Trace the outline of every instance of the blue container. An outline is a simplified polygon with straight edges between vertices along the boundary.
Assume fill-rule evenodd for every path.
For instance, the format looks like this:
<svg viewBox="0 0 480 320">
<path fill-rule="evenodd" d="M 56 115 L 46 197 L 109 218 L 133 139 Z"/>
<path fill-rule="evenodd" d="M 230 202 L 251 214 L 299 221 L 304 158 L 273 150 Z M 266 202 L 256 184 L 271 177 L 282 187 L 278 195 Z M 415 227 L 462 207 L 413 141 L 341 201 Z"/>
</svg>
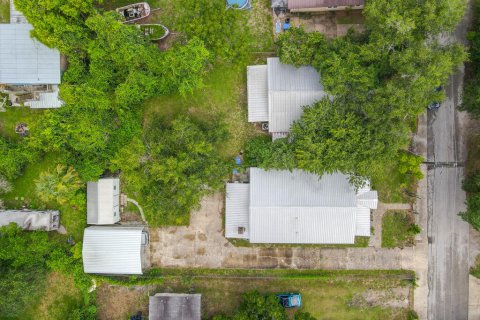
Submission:
<svg viewBox="0 0 480 320">
<path fill-rule="evenodd" d="M 248 0 L 227 0 L 228 7 L 229 6 L 233 7 L 235 6 L 239 8 L 239 9 L 243 9 L 243 8 L 247 7 L 247 6 L 249 2 Z"/>
</svg>

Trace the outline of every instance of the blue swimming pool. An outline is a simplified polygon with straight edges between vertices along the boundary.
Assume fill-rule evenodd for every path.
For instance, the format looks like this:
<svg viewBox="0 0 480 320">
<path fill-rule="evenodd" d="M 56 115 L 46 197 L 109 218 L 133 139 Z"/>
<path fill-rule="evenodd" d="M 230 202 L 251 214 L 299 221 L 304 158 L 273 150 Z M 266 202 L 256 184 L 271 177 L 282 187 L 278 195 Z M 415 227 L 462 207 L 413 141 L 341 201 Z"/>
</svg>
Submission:
<svg viewBox="0 0 480 320">
<path fill-rule="evenodd" d="M 240 9 L 242 9 L 248 6 L 249 0 L 227 0 L 228 7 L 229 6 L 235 6 L 239 8 Z"/>
</svg>

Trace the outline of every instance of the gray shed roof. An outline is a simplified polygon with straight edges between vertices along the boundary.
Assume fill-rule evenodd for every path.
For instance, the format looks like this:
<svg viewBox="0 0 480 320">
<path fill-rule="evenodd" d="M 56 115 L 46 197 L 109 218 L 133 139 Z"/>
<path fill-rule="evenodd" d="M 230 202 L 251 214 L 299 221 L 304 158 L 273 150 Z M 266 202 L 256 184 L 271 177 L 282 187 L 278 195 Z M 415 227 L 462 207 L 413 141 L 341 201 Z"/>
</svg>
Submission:
<svg viewBox="0 0 480 320">
<path fill-rule="evenodd" d="M 247 197 L 245 184 L 227 184 L 225 236 L 233 238 L 247 238 L 253 243 L 321 243 L 330 244 L 353 243 L 356 236 L 370 236 L 370 209 L 376 209 L 378 200 L 376 191 L 372 191 L 368 185 L 357 191 L 349 182 L 347 176 L 339 173 L 325 175 L 321 177 L 300 170 L 286 171 L 273 170 L 267 171 L 257 168 L 250 168 L 249 196 Z M 244 236 L 237 233 L 236 228 L 244 225 L 248 220 L 248 227 Z"/>
<path fill-rule="evenodd" d="M 268 70 L 268 88 L 269 132 L 289 132 L 292 124 L 301 117 L 303 111 L 303 107 L 310 105 L 324 97 L 326 94 L 323 87 L 320 83 L 320 76 L 314 68 L 309 66 L 304 66 L 297 68 L 291 65 L 284 64 L 280 62 L 279 58 L 268 58 L 267 62 Z"/>
<path fill-rule="evenodd" d="M 291 172 L 287 170 L 271 170 L 267 171 L 257 168 L 250 168 L 250 178 L 251 190 L 250 205 L 256 207 L 352 207 L 356 207 L 356 195 L 354 187 L 350 184 L 346 175 L 338 173 L 324 175 L 321 178 L 317 175 L 296 169 Z"/>
<path fill-rule="evenodd" d="M 225 237 L 230 238 L 234 238 L 249 239 L 249 216 L 250 194 L 250 184 L 242 183 L 227 183 L 226 188 L 226 200 L 225 209 L 228 214 L 225 219 Z M 239 228 L 244 228 L 244 233 L 240 232 Z"/>
<path fill-rule="evenodd" d="M 149 297 L 149 320 L 201 320 L 201 294 L 186 294 L 164 293 L 158 293 Z"/>
<path fill-rule="evenodd" d="M 83 247 L 82 251 L 84 271 L 85 273 L 104 274 L 142 274 L 142 237 L 143 227 L 96 226 L 91 226 L 84 229 Z"/>
<path fill-rule="evenodd" d="M 0 24 L 0 83 L 13 84 L 60 84 L 60 54 L 57 50 L 49 48 L 38 41 L 30 37 L 30 31 L 34 28 L 29 24 Z"/>
<path fill-rule="evenodd" d="M 267 76 L 268 74 L 266 65 L 259 65 L 255 66 L 247 66 L 247 84 L 248 88 L 247 92 L 248 98 L 248 122 L 263 122 L 268 121 L 268 85 Z"/>
<path fill-rule="evenodd" d="M 279 58 L 267 58 L 267 65 L 251 66 L 247 67 L 248 97 L 248 118 L 249 122 L 256 122 L 269 121 L 269 131 L 272 133 L 282 133 L 289 132 L 291 124 L 300 118 L 303 112 L 303 107 L 310 105 L 326 96 L 324 89 L 320 82 L 320 76 L 316 70 L 312 67 L 304 66 L 297 68 L 291 65 L 287 65 L 280 62 Z"/>
<path fill-rule="evenodd" d="M 120 183 L 119 178 L 104 178 L 99 180 L 96 182 L 87 182 L 87 224 L 96 224 L 103 225 L 114 224 L 120 221 L 120 207 L 119 203 L 120 197 Z"/>
</svg>

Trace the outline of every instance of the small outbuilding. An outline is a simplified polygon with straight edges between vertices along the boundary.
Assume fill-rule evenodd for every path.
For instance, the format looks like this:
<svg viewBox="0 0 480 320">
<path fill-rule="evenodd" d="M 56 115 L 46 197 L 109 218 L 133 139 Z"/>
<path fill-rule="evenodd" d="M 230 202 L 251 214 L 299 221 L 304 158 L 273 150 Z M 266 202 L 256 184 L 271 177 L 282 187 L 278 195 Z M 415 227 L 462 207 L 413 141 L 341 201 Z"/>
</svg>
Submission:
<svg viewBox="0 0 480 320">
<path fill-rule="evenodd" d="M 145 266 L 145 252 L 148 241 L 148 235 L 142 226 L 135 227 L 113 226 L 92 226 L 84 229 L 83 247 L 82 252 L 84 269 L 84 273 L 119 275 L 125 275 L 142 274 Z"/>
<path fill-rule="evenodd" d="M 165 293 L 158 293 L 149 297 L 149 320 L 201 320 L 201 294 L 187 294 Z"/>
<path fill-rule="evenodd" d="M 119 178 L 103 178 L 95 182 L 87 182 L 87 224 L 96 225 L 109 225 L 114 224 L 120 221 L 120 182 Z"/>
</svg>

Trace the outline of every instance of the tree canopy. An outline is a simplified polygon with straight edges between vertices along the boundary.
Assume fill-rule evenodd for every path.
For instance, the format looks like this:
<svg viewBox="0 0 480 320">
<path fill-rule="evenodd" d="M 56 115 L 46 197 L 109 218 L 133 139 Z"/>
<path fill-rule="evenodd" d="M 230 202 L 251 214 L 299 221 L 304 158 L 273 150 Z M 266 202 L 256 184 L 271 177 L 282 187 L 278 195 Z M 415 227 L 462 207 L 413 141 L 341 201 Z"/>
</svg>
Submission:
<svg viewBox="0 0 480 320">
<path fill-rule="evenodd" d="M 353 175 L 372 176 L 379 167 L 392 162 L 399 162 L 400 150 L 407 150 L 417 116 L 433 101 L 440 101 L 444 93 L 435 89 L 446 82 L 447 78 L 466 58 L 466 53 L 460 44 L 445 44 L 437 40 L 440 32 L 452 30 L 464 13 L 465 0 L 447 1 L 375 1 L 367 2 L 365 7 L 366 31 L 360 34 L 351 31 L 345 36 L 330 40 L 315 32 L 308 33 L 302 29 L 293 29 L 280 35 L 278 42 L 278 53 L 282 62 L 295 65 L 313 65 L 321 75 L 321 81 L 330 97 L 306 109 L 300 120 L 295 123 L 287 140 L 294 154 L 297 167 L 320 174 L 338 171 Z"/>
<path fill-rule="evenodd" d="M 169 123 L 159 117 L 154 118 L 145 129 L 143 140 L 135 139 L 128 149 L 124 149 L 114 162 L 112 170 L 121 170 L 126 181 L 142 191 L 146 198 L 142 202 L 149 204 L 143 207 L 150 213 L 147 218 L 152 225 L 188 223 L 189 212 L 197 207 L 203 196 L 220 187 L 223 183 L 223 179 L 228 173 L 228 166 L 218 153 L 219 145 L 225 141 L 227 134 L 226 128 L 219 122 L 205 123 L 195 121 L 191 117 L 179 116 Z"/>
<path fill-rule="evenodd" d="M 185 95 L 202 85 L 204 69 L 209 53 L 200 39 L 192 36 L 188 41 L 179 42 L 164 53 L 148 41 L 135 26 L 123 24 L 118 14 L 114 12 L 100 13 L 95 7 L 93 1 L 51 0 L 36 0 L 32 1 L 18 0 L 15 3 L 18 9 L 23 12 L 34 27 L 33 35 L 48 46 L 57 48 L 68 57 L 69 67 L 64 74 L 60 94 L 66 105 L 58 110 L 48 112 L 36 138 L 30 140 L 32 146 L 47 151 L 67 151 L 68 163 L 73 164 L 83 179 L 96 179 L 107 166 L 109 161 L 122 145 L 140 131 L 139 107 L 146 98 L 178 92 Z"/>
</svg>

